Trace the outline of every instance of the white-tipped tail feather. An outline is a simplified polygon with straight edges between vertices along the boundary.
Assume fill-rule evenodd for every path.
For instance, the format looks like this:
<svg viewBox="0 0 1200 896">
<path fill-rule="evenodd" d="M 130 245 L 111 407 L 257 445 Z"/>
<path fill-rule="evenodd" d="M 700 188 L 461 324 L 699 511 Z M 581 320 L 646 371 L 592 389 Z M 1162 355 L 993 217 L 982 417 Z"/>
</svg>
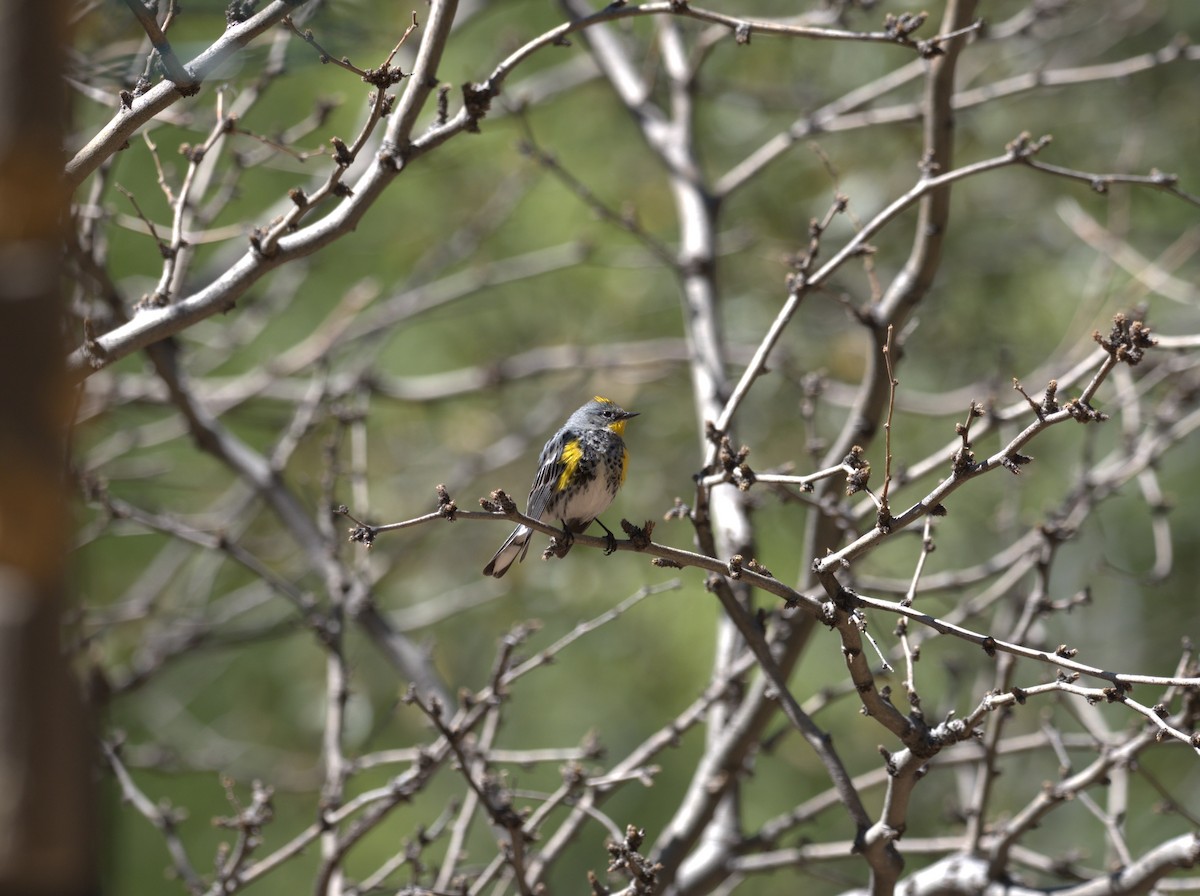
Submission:
<svg viewBox="0 0 1200 896">
<path fill-rule="evenodd" d="M 505 541 L 492 559 L 483 570 L 484 575 L 500 578 L 505 574 L 510 566 L 519 559 L 523 559 L 533 531 L 523 525 L 519 525 Z"/>
</svg>

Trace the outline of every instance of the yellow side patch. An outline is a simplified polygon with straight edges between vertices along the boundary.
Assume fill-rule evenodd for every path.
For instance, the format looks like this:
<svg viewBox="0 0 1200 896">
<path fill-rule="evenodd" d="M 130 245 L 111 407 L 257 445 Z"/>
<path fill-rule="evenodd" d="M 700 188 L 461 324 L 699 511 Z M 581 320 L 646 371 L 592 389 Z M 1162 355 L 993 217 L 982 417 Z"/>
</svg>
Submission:
<svg viewBox="0 0 1200 896">
<path fill-rule="evenodd" d="M 619 485 L 623 485 L 625 481 L 628 466 L 629 456 L 629 452 L 625 448 L 622 452 Z"/>
<path fill-rule="evenodd" d="M 560 460 L 564 465 L 564 469 L 555 485 L 555 491 L 562 491 L 573 478 L 583 454 L 579 440 L 572 440 L 565 445 L 560 456 Z"/>
</svg>

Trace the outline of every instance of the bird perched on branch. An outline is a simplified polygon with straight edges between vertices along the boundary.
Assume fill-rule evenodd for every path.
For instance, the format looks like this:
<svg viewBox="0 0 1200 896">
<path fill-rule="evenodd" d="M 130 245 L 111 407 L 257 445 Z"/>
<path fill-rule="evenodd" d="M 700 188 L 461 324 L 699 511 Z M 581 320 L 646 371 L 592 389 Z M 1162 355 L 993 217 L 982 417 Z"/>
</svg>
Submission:
<svg viewBox="0 0 1200 896">
<path fill-rule="evenodd" d="M 638 413 L 626 411 L 607 398 L 597 396 L 573 413 L 543 447 L 536 476 L 529 495 L 526 515 L 548 524 L 561 525 L 568 545 L 574 534 L 583 533 L 612 502 L 625 480 L 629 456 L 623 437 L 627 421 Z M 483 574 L 500 578 L 515 561 L 524 559 L 533 530 L 519 524 L 483 570 Z M 615 536 L 600 522 L 608 537 L 611 551 L 615 549 Z"/>
</svg>

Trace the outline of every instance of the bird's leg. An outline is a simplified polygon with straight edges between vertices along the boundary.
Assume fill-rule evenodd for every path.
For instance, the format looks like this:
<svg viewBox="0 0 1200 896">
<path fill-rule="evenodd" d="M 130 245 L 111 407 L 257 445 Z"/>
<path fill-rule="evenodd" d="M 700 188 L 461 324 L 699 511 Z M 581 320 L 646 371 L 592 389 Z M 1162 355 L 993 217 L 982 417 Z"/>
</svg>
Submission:
<svg viewBox="0 0 1200 896">
<path fill-rule="evenodd" d="M 564 519 L 559 521 L 562 526 L 562 533 L 552 539 L 552 544 L 548 551 L 560 559 L 566 556 L 573 544 L 574 540 L 574 533 Z"/>
<path fill-rule="evenodd" d="M 595 521 L 606 533 L 606 548 L 604 552 L 605 556 L 612 555 L 617 549 L 617 541 L 614 535 L 603 522 L 597 518 Z"/>
</svg>

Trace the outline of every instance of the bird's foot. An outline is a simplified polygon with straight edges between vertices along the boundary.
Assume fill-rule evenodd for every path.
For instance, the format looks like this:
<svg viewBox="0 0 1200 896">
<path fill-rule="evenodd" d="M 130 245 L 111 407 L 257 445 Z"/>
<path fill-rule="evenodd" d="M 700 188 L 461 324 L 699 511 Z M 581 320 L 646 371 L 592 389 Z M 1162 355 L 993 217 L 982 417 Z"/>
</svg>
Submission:
<svg viewBox="0 0 1200 896">
<path fill-rule="evenodd" d="M 606 547 L 604 553 L 605 557 L 617 551 L 617 541 L 614 534 L 598 519 L 594 521 L 599 524 L 605 533 Z"/>
<path fill-rule="evenodd" d="M 564 521 L 562 532 L 558 535 L 552 537 L 549 545 L 544 553 L 544 557 L 548 559 L 550 557 L 564 558 L 570 550 L 574 543 L 575 538 L 574 534 Z"/>
</svg>

